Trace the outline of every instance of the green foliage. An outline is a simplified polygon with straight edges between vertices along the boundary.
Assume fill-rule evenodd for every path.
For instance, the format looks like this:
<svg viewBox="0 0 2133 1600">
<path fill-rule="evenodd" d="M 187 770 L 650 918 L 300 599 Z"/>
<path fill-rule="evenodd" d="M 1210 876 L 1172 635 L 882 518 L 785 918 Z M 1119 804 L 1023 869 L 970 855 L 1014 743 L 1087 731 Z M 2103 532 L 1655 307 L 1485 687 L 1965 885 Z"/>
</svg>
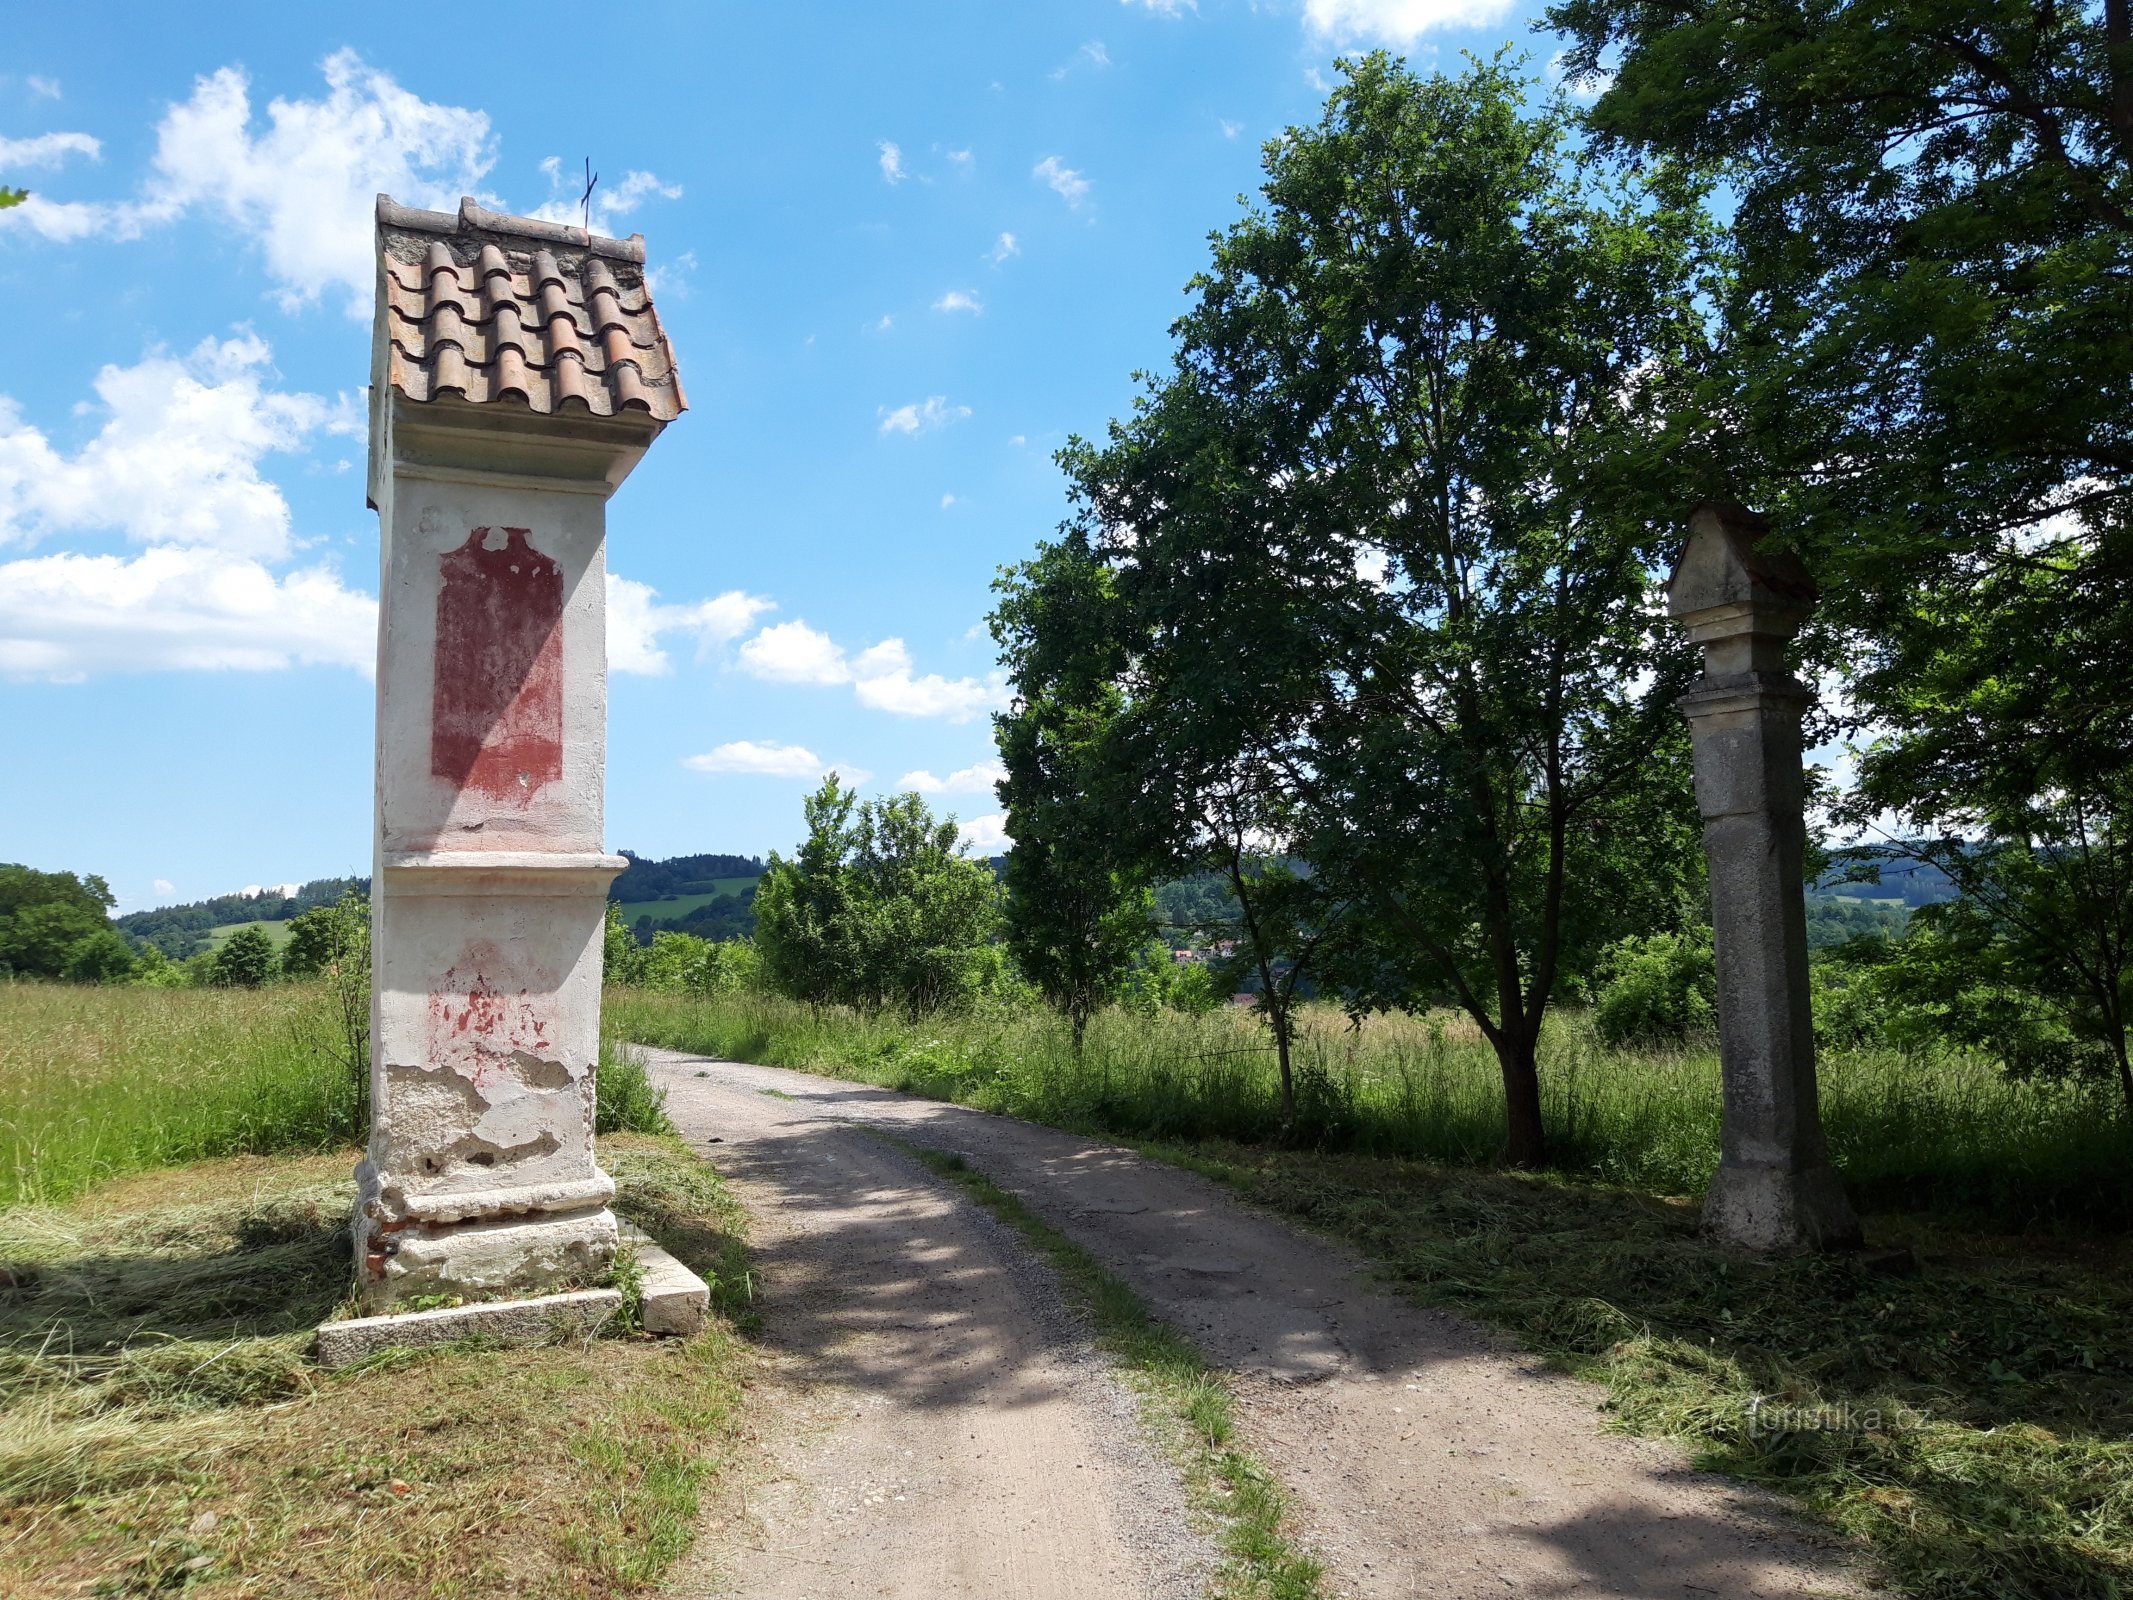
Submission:
<svg viewBox="0 0 2133 1600">
<path fill-rule="evenodd" d="M 609 1039 L 603 1043 L 595 1081 L 596 1100 L 595 1129 L 597 1133 L 633 1132 L 648 1134 L 670 1134 L 675 1130 L 665 1111 L 666 1091 L 652 1082 L 642 1057 L 624 1045 Z"/>
<path fill-rule="evenodd" d="M 1017 843 L 1004 865 L 1003 933 L 1020 969 L 1081 1038 L 1089 1017 L 1117 994 L 1154 920 L 1146 852 L 1126 818 L 1133 797 L 1110 792 L 1104 743 L 1123 700 L 1113 680 L 1124 668 L 1119 633 L 1107 625 L 1109 574 L 1078 541 L 1052 546 L 996 583 L 999 601 L 990 625 L 1017 690 L 1015 706 L 995 718 L 996 740 L 1006 775 L 999 787 L 1009 833 Z"/>
<path fill-rule="evenodd" d="M 1590 122 L 1618 152 L 1692 161 L 1724 176 L 1737 192 L 1733 282 L 1722 297 L 1728 357 L 1711 370 L 1701 406 L 1729 424 L 1712 435 L 1711 467 L 1739 496 L 1760 495 L 1814 567 L 1858 722 L 1872 729 L 1849 819 L 1895 812 L 1968 901 L 1888 976 L 1963 1039 L 2015 1063 L 2106 1059 L 2133 1116 L 2133 1072 L 2126 1049 L 2133 873 L 2125 841 L 2133 788 L 2133 593 L 2133 350 L 2133 19 L 2122 0 L 2069 8 L 2038 0 L 1769 0 L 1654 6 L 1642 0 L 1558 0 L 1549 19 L 1575 36 L 1570 70 L 1611 69 Z"/>
<path fill-rule="evenodd" d="M 624 920 L 620 905 L 612 900 L 606 905 L 603 936 L 603 979 L 606 984 L 623 984 L 639 982 L 642 974 L 646 953 Z"/>
<path fill-rule="evenodd" d="M 1685 642 L 1662 622 L 1657 583 L 1678 538 L 1674 430 L 1704 348 L 1713 230 L 1690 186 L 1670 169 L 1612 179 L 1579 158 L 1568 116 L 1499 62 L 1427 80 L 1376 54 L 1347 61 L 1321 120 L 1269 144 L 1262 204 L 1220 236 L 1177 331 L 1177 357 L 1100 446 L 1077 441 L 1062 455 L 1078 508 L 1068 534 L 1015 580 L 1028 634 L 1109 641 L 1094 656 L 1119 702 L 1101 742 L 1109 780 L 1091 787 L 1090 825 L 1138 831 L 1167 870 L 1197 871 L 1264 855 L 1308 864 L 1268 916 L 1295 939 L 1248 943 L 1266 972 L 1300 973 L 1304 940 L 1336 941 L 1315 955 L 1360 1007 L 1456 1000 L 1499 1052 L 1519 1159 L 1545 1158 L 1533 1050 L 1555 988 L 1620 935 L 1671 923 L 1697 872 L 1684 728 L 1673 704 L 1693 669 Z M 1021 639 L 1009 657 L 1032 704 L 1047 688 Z M 1279 1045 L 1279 984 L 1262 981 Z"/>
<path fill-rule="evenodd" d="M 1125 1011 L 1150 1018 L 1165 1010 L 1203 1017 L 1221 1006 L 1229 993 L 1204 960 L 1179 960 L 1167 945 L 1157 940 L 1143 947 L 1135 959 L 1120 990 L 1118 1002 Z"/>
<path fill-rule="evenodd" d="M 863 803 L 832 774 L 806 803 L 808 837 L 791 862 L 774 855 L 757 893 L 758 949 L 765 980 L 781 993 L 812 1004 L 847 1004 L 870 1012 L 893 1006 L 912 1018 L 957 1007 L 971 998 L 978 963 L 997 922 L 998 888 L 991 869 L 962 855 L 953 819 L 936 822 L 916 793 Z"/>
<path fill-rule="evenodd" d="M 275 976 L 278 960 L 275 942 L 263 928 L 254 925 L 238 929 L 220 949 L 207 959 L 204 971 L 205 982 L 217 987 L 257 988 Z"/>
<path fill-rule="evenodd" d="M 1593 1020 L 1598 1038 L 1613 1047 L 1677 1043 L 1712 1032 L 1716 1024 L 1716 977 L 1711 929 L 1698 926 L 1680 933 L 1660 933 L 1626 938 L 1604 951 L 1596 967 L 1597 984 Z"/>
<path fill-rule="evenodd" d="M 70 872 L 42 872 L 17 864 L 0 864 L 0 974 L 52 977 L 66 976 L 81 951 L 81 981 L 105 981 L 107 977 L 123 977 L 130 967 L 120 962 L 109 937 L 112 931 L 107 912 L 114 900 L 103 878 L 93 875 L 82 877 Z"/>
<path fill-rule="evenodd" d="M 70 982 L 94 984 L 125 981 L 133 975 L 137 962 L 133 949 L 116 930 L 106 927 L 89 934 L 71 945 L 67 951 L 63 975 Z"/>
<path fill-rule="evenodd" d="M 301 913 L 289 921 L 288 938 L 280 953 L 280 972 L 290 979 L 321 979 L 332 999 L 339 1022 L 342 1056 L 352 1082 L 367 1096 L 372 989 L 370 904 L 366 895 L 350 887 L 337 902 Z M 227 948 L 214 959 L 219 964 Z"/>
</svg>

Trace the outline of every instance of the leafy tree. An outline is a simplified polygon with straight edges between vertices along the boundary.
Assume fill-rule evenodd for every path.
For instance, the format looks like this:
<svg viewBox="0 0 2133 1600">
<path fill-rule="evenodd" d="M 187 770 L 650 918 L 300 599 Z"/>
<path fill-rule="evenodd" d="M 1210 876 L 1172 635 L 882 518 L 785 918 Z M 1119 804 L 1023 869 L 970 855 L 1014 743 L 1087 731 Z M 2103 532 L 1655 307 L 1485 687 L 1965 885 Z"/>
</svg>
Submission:
<svg viewBox="0 0 2133 1600">
<path fill-rule="evenodd" d="M 1978 752 L 1977 786 L 1958 798 L 1952 768 L 1895 798 L 1995 809 L 2069 740 L 2085 745 L 2086 780 L 2052 782 L 2070 798 L 2133 774 L 2125 689 L 2133 675 L 2133 25 L 2129 0 L 2073 5 L 2028 0 L 1558 0 L 1548 19 L 1573 34 L 1572 71 L 1616 67 L 1590 122 L 1613 149 L 1702 163 L 1736 189 L 1736 280 L 1724 300 L 1729 343 L 1706 400 L 1740 442 L 1735 493 L 1773 501 L 1821 577 L 1827 616 L 1842 626 L 1853 697 L 1889 751 L 1967 742 Z M 1967 735 L 1991 702 L 1991 754 Z M 1958 676 L 1978 691 L 1945 692 Z"/>
<path fill-rule="evenodd" d="M 998 887 L 990 867 L 963 856 L 953 818 L 936 822 L 919 796 L 906 794 L 864 803 L 832 773 L 805 803 L 809 835 L 791 862 L 773 854 L 757 895 L 758 947 L 766 979 L 781 992 L 813 1004 L 845 1004 L 870 1012 L 894 1005 L 912 1017 L 953 1007 L 969 998 L 980 953 L 995 930 Z"/>
<path fill-rule="evenodd" d="M 99 941 L 108 962 L 110 947 L 98 938 L 112 929 L 107 915 L 114 898 L 102 877 L 64 872 L 43 872 L 17 864 L 0 864 L 0 970 L 33 976 L 62 977 L 77 947 L 88 941 Z"/>
<path fill-rule="evenodd" d="M 1546 1157 L 1535 1051 L 1550 996 L 1610 938 L 1673 918 L 1697 849 L 1677 697 L 1693 667 L 1659 610 L 1656 582 L 1677 539 L 1669 422 L 1702 350 L 1707 219 L 1674 178 L 1611 180 L 1578 158 L 1560 104 L 1529 110 L 1519 77 L 1499 62 L 1424 81 L 1382 55 L 1349 62 L 1320 122 L 1270 145 L 1263 204 L 1221 236 L 1177 331 L 1177 359 L 1100 448 L 1077 441 L 1062 455 L 1077 497 L 1076 538 L 1110 568 L 1127 666 L 1108 756 L 1139 781 L 1146 814 L 1181 839 L 1218 790 L 1238 790 L 1292 833 L 1272 850 L 1310 863 L 1311 893 L 1371 931 L 1342 969 L 1355 1004 L 1413 1005 L 1449 997 L 1475 1017 L 1503 1069 L 1512 1160 Z"/>
<path fill-rule="evenodd" d="M 1045 549 L 1038 558 L 1002 577 L 991 627 L 1017 695 L 1012 709 L 995 717 L 995 734 L 1006 776 L 999 787 L 1009 835 L 1016 841 L 1003 870 L 1005 938 L 1019 968 L 1070 1024 L 1074 1051 L 1080 1054 L 1089 1017 L 1117 995 L 1150 934 L 1154 916 L 1143 845 L 1121 822 L 1131 800 L 1108 791 L 1103 739 L 1122 701 L 1115 680 L 1124 665 L 1118 631 L 1108 626 L 1108 573 L 1081 544 L 1069 541 Z"/>
<path fill-rule="evenodd" d="M 268 982 L 276 973 L 277 955 L 274 940 L 261 925 L 252 924 L 236 929 L 209 961 L 207 971 L 209 983 L 219 987 L 257 988 Z"/>
<path fill-rule="evenodd" d="M 0 210 L 18 205 L 29 197 L 28 191 L 0 186 Z"/>
<path fill-rule="evenodd" d="M 67 951 L 63 974 L 70 982 L 103 983 L 123 982 L 133 975 L 137 959 L 132 948 L 115 929 L 104 927 L 78 940 Z"/>
</svg>

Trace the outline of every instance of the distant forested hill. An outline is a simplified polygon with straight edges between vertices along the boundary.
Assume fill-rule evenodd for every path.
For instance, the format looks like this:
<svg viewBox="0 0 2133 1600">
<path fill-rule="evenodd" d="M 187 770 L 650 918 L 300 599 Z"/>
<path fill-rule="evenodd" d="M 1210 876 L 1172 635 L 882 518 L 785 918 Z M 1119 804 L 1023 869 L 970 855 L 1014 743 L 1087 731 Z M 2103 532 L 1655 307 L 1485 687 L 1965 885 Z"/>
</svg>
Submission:
<svg viewBox="0 0 2133 1600">
<path fill-rule="evenodd" d="M 209 929 L 233 923 L 286 921 L 305 911 L 336 902 L 350 889 L 368 893 L 369 879 L 351 877 L 316 880 L 302 884 L 294 895 L 284 896 L 271 890 L 258 895 L 230 894 L 196 902 L 130 913 L 114 919 L 114 925 L 131 939 L 153 945 L 175 961 L 207 949 Z"/>
<path fill-rule="evenodd" d="M 631 863 L 610 888 L 610 898 L 620 904 L 624 919 L 645 944 L 659 931 L 679 931 L 714 940 L 752 936 L 755 924 L 753 901 L 757 883 L 766 868 L 762 860 L 752 856 L 705 854 L 648 860 L 626 850 L 619 852 Z"/>
<path fill-rule="evenodd" d="M 630 864 L 611 886 L 610 898 L 627 904 L 715 891 L 724 880 L 761 877 L 766 864 L 754 856 L 711 854 L 691 855 L 655 860 L 644 859 L 625 849 L 619 852 Z"/>
</svg>

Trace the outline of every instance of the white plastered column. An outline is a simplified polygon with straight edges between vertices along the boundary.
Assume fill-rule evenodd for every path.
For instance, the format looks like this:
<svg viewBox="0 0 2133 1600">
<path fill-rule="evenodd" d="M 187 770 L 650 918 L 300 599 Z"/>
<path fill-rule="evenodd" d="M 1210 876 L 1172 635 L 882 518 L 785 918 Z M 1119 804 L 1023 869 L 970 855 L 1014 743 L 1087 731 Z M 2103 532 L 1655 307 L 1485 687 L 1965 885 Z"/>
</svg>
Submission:
<svg viewBox="0 0 2133 1600">
<path fill-rule="evenodd" d="M 605 502 L 659 429 L 648 421 L 534 414 L 524 408 L 383 395 L 376 402 L 371 491 L 382 525 L 373 932 L 372 1132 L 354 1220 L 359 1288 L 373 1310 L 419 1295 L 542 1292 L 602 1275 L 617 1248 L 612 1181 L 595 1164 L 593 1138 L 606 890 L 625 863 L 603 850 L 605 738 Z"/>
</svg>

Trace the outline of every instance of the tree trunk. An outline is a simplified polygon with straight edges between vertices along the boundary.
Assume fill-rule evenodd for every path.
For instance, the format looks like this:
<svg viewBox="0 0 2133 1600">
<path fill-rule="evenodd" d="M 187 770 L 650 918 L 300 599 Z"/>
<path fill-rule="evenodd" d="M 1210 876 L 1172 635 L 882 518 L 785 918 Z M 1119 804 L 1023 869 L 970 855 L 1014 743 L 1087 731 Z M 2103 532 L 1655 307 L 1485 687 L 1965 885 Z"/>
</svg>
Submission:
<svg viewBox="0 0 2133 1600">
<path fill-rule="evenodd" d="M 1082 1059 L 1085 1034 L 1089 1014 L 1085 1007 L 1076 1006 L 1070 1012 L 1072 1043 L 1072 1051 L 1077 1063 Z"/>
<path fill-rule="evenodd" d="M 1277 1009 L 1269 1005 L 1269 1015 L 1275 1038 L 1280 1078 L 1282 1112 L 1281 1121 L 1285 1132 L 1293 1127 L 1296 1117 L 1296 1107 L 1291 1058 L 1291 1045 L 1288 1008 L 1284 1005 Z"/>
<path fill-rule="evenodd" d="M 1536 1038 L 1507 1029 L 1498 1040 L 1496 1047 L 1505 1089 L 1508 1132 L 1507 1159 L 1513 1167 L 1530 1169 L 1542 1166 L 1547 1155 L 1536 1060 Z"/>
<path fill-rule="evenodd" d="M 2120 1026 L 2114 1029 L 2112 1036 L 2115 1063 L 2128 1118 L 2133 1121 L 2133 1063 L 2129 1063 L 2126 1029 Z"/>
</svg>

